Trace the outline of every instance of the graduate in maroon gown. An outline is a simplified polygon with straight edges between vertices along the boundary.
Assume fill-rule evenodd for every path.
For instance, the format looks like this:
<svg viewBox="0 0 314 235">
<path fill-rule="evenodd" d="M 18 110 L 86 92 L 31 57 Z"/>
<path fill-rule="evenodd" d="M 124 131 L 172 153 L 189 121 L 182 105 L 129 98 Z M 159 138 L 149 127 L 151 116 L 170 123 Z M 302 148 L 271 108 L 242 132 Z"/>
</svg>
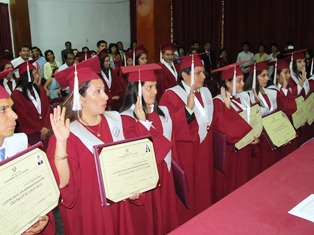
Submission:
<svg viewBox="0 0 314 235">
<path fill-rule="evenodd" d="M 123 73 L 129 73 L 128 78 L 129 82 L 121 111 L 124 133 L 126 138 L 146 135 L 151 134 L 153 139 L 159 175 L 160 187 L 148 193 L 159 194 L 160 198 L 159 202 L 155 201 L 156 205 L 161 207 L 162 226 L 164 230 L 158 230 L 164 234 L 168 233 L 179 225 L 176 207 L 176 196 L 172 170 L 171 167 L 171 159 L 173 154 L 172 133 L 172 122 L 167 108 L 163 106 L 158 106 L 157 97 L 157 84 L 154 70 L 161 69 L 160 65 L 153 64 L 142 65 L 122 68 Z M 156 220 L 152 222 L 158 224 Z M 143 227 L 142 222 L 139 226 Z M 139 78 L 141 82 L 139 85 Z"/>
<path fill-rule="evenodd" d="M 289 53 L 291 60 L 290 64 L 291 74 L 291 78 L 289 81 L 289 86 L 292 87 L 293 93 L 296 97 L 302 95 L 305 101 L 307 99 L 309 95 L 314 91 L 312 90 L 311 89 L 311 83 L 313 88 L 313 78 L 307 79 L 306 66 L 305 57 L 305 53 L 306 49 L 302 49 L 304 50 L 301 50 Z M 297 131 L 298 133 L 299 145 L 301 145 L 313 136 L 314 130 L 314 125 L 313 123 L 310 127 L 306 122 L 303 126 L 299 127 Z"/>
<path fill-rule="evenodd" d="M 158 94 L 159 99 L 165 91 L 167 89 L 175 86 L 180 82 L 178 74 L 179 70 L 179 64 L 175 63 L 174 62 L 175 57 L 174 56 L 175 46 L 171 43 L 166 43 L 160 46 L 160 60 L 159 64 L 162 68 L 162 70 L 158 72 L 157 78 Z"/>
<path fill-rule="evenodd" d="M 107 110 L 118 111 L 120 109 L 123 97 L 124 92 L 124 88 L 119 80 L 122 79 L 117 73 L 115 69 L 110 68 L 110 55 L 108 54 L 103 50 L 98 55 L 100 61 L 101 71 L 99 75 L 103 80 L 105 86 L 105 90 L 107 95 L 109 99 L 108 100 Z"/>
<path fill-rule="evenodd" d="M 129 201 L 124 201 L 107 206 L 102 206 L 93 152 L 93 146 L 98 144 L 107 143 L 124 139 L 121 120 L 119 113 L 113 111 L 104 113 L 107 103 L 108 97 L 105 92 L 105 87 L 101 79 L 98 75 L 100 72 L 99 57 L 94 57 L 55 74 L 55 77 L 58 81 L 61 87 L 70 86 L 71 93 L 64 104 L 66 108 L 61 109 L 58 105 L 50 119 L 54 133 L 50 141 L 47 153 L 61 193 L 61 203 L 59 207 L 64 226 L 65 234 L 134 234 L 133 227 L 129 210 Z M 132 199 L 138 198 L 139 194 L 133 194 Z"/>
<path fill-rule="evenodd" d="M 249 180 L 249 176 L 248 167 L 252 149 L 250 144 L 239 150 L 236 150 L 234 145 L 244 137 L 252 128 L 238 113 L 250 109 L 251 101 L 249 94 L 247 92 L 243 92 L 244 84 L 244 78 L 242 70 L 240 69 L 238 65 L 244 62 L 239 62 L 212 71 L 212 73 L 222 71 L 221 78 L 224 83 L 221 89 L 221 94 L 214 98 L 214 118 L 213 127 L 217 132 L 226 136 L 226 143 L 221 143 L 221 145 L 214 147 L 224 149 L 225 155 L 224 160 L 225 158 L 224 172 L 217 168 L 214 169 L 214 199 L 219 200 L 245 183 Z M 252 144 L 256 144 L 258 142 L 258 138 L 253 140 Z M 215 158 L 222 156 L 215 156 Z"/>
<path fill-rule="evenodd" d="M 203 63 L 198 55 L 192 55 L 182 58 L 180 66 L 180 76 L 182 79 L 180 84 L 165 91 L 160 100 L 160 105 L 164 105 L 168 108 L 173 124 L 173 134 L 176 148 L 178 152 L 178 162 L 185 172 L 188 186 L 189 208 L 186 208 L 184 204 L 178 200 L 177 207 L 178 208 L 179 222 L 182 223 L 188 220 L 208 207 L 212 204 L 212 176 L 213 168 L 212 135 L 212 125 L 213 105 L 211 93 L 207 88 L 203 87 L 205 76 Z"/>
<path fill-rule="evenodd" d="M 46 93 L 42 87 L 37 85 L 33 83 L 34 79 L 39 77 L 36 69 L 31 62 L 27 61 L 19 65 L 19 69 L 20 77 L 17 84 L 16 89 L 12 92 L 11 97 L 15 104 L 14 109 L 18 116 L 19 130 L 20 131 L 28 135 L 29 143 L 31 145 L 33 145 L 42 140 L 45 150 L 47 148 L 48 140 L 51 133 L 51 129 L 49 117 L 51 110 L 50 104 Z"/>
<path fill-rule="evenodd" d="M 0 127 L 1 125 L 0 134 L 0 149 L 4 149 L 4 154 L 0 156 L 0 161 L 10 157 L 26 149 L 28 145 L 26 135 L 21 133 L 14 134 L 14 130 L 16 125 L 16 121 L 18 117 L 16 113 L 13 111 L 12 107 L 14 103 L 7 91 L 0 85 Z M 54 217 L 51 211 L 48 215 L 42 216 L 39 219 L 35 224 L 25 231 L 25 234 L 45 234 L 49 235 L 55 233 L 55 228 Z M 0 72 L 0 80 L 5 78 L 8 73 L 13 72 L 13 69 L 7 69 L 7 70 Z"/>
</svg>

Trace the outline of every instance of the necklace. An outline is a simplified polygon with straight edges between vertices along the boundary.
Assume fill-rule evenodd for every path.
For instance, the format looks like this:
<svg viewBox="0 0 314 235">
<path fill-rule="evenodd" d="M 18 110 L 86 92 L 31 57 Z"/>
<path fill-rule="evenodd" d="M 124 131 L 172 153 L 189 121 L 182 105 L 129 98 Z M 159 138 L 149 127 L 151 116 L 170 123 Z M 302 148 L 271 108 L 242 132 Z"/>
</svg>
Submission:
<svg viewBox="0 0 314 235">
<path fill-rule="evenodd" d="M 96 134 L 97 137 L 100 137 L 101 136 L 100 131 L 100 127 L 101 119 L 99 122 L 100 116 L 100 114 L 97 118 L 97 119 L 95 123 L 90 125 L 86 123 L 80 118 L 79 119 L 80 122 L 90 131 L 95 134 Z M 91 129 L 89 126 L 95 126 L 98 122 L 98 130 L 97 132 Z"/>
</svg>

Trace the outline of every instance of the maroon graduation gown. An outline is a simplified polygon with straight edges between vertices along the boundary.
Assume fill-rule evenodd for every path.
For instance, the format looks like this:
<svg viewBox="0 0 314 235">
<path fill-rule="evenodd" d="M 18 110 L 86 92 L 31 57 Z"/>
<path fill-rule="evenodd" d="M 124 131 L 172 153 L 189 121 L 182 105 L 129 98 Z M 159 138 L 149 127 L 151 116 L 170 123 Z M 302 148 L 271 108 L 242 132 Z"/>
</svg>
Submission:
<svg viewBox="0 0 314 235">
<path fill-rule="evenodd" d="M 160 98 L 165 91 L 167 89 L 176 86 L 179 82 L 180 81 L 179 76 L 176 78 L 174 76 L 169 70 L 163 63 L 158 63 L 162 68 L 162 69 L 156 72 L 157 82 L 157 87 L 158 97 Z M 174 64 L 175 67 L 178 74 L 179 74 L 179 66 L 178 64 Z"/>
<path fill-rule="evenodd" d="M 215 201 L 219 200 L 243 184 L 248 181 L 249 177 L 248 170 L 249 158 L 251 154 L 252 149 L 253 148 L 249 145 L 245 147 L 240 150 L 236 151 L 234 145 L 236 143 L 244 137 L 252 128 L 231 106 L 229 110 L 220 98 L 214 98 L 214 129 L 225 135 L 226 135 L 227 143 L 225 143 L 226 154 L 225 159 L 225 172 L 222 172 L 214 168 L 214 187 L 213 191 Z M 238 100 L 239 104 L 241 102 Z"/>
<path fill-rule="evenodd" d="M 157 165 L 158 169 L 160 187 L 150 192 L 150 193 L 154 194 L 158 193 L 160 195 L 154 198 L 158 198 L 161 200 L 159 202 L 155 201 L 154 203 L 156 203 L 155 208 L 160 207 L 160 211 L 155 209 L 152 213 L 160 213 L 160 216 L 156 215 L 154 217 L 163 219 L 161 222 L 153 221 L 155 228 L 157 224 L 162 224 L 163 228 L 163 234 L 168 233 L 179 225 L 178 221 L 178 217 L 176 209 L 176 196 L 174 184 L 172 171 L 168 171 L 166 162 L 164 160 L 168 152 L 172 149 L 173 145 L 163 134 L 163 129 L 161 121 L 159 115 L 155 112 L 147 115 L 147 119 L 152 122 L 152 126 L 149 132 L 141 123 L 137 121 L 132 117 L 125 115 L 121 115 L 123 123 L 124 134 L 126 138 L 129 138 L 151 134 L 153 139 Z M 139 226 L 143 226 L 142 222 Z M 156 231 L 156 228 L 153 229 Z"/>
<path fill-rule="evenodd" d="M 67 149 L 70 172 L 70 179 L 68 185 L 60 189 L 62 201 L 59 207 L 64 227 L 65 234 L 90 234 L 101 235 L 124 234 L 128 235 L 134 233 L 129 206 L 129 201 L 123 201 L 106 207 L 101 206 L 100 194 L 97 177 L 94 156 L 81 141 L 78 137 L 71 133 L 67 143 Z M 55 136 L 51 136 L 47 152 L 52 169 L 58 184 L 59 184 L 59 176 L 54 163 L 54 156 L 56 140 Z M 99 137 L 103 142 L 108 143 L 113 141 L 106 118 L 102 116 L 100 127 L 101 136 Z M 98 125 L 88 127 L 98 133 Z"/>
<path fill-rule="evenodd" d="M 188 194 L 190 207 L 188 210 L 178 198 L 177 207 L 180 224 L 183 223 L 207 208 L 212 204 L 212 183 L 213 163 L 212 140 L 212 125 L 211 125 L 205 138 L 201 144 L 198 132 L 198 124 L 195 118 L 190 124 L 187 122 L 185 110 L 185 104 L 177 94 L 170 90 L 167 90 L 162 96 L 160 100 L 160 105 L 164 105 L 168 108 L 173 124 L 173 135 L 177 152 L 177 158 L 180 165 L 186 173 L 188 188 Z M 198 98 L 201 104 L 203 105 L 202 100 Z"/>
<path fill-rule="evenodd" d="M 31 145 L 35 144 L 40 141 L 42 141 L 40 137 L 41 136 L 40 131 L 43 127 L 49 128 L 51 127 L 50 122 L 50 117 L 51 109 L 49 101 L 43 88 L 39 86 L 41 106 L 41 114 L 42 118 L 40 118 L 37 110 L 31 100 L 24 97 L 23 93 L 18 90 L 13 90 L 11 97 L 14 102 L 14 109 L 18 116 L 18 120 L 17 120 L 19 124 L 20 132 L 23 132 L 28 135 L 29 144 Z M 48 142 L 48 137 L 47 140 L 43 142 L 45 149 L 46 149 Z"/>
</svg>

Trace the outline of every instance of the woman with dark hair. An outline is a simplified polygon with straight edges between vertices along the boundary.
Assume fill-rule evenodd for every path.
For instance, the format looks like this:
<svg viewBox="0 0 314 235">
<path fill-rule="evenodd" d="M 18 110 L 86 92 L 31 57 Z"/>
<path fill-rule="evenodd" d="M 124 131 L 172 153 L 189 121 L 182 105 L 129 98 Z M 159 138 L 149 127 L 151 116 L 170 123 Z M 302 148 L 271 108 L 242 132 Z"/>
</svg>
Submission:
<svg viewBox="0 0 314 235">
<path fill-rule="evenodd" d="M 313 60 L 314 60 L 313 57 L 313 51 L 312 49 L 308 49 L 305 51 L 305 55 L 306 69 L 307 76 L 308 80 L 312 75 L 313 77 L 314 70 L 313 65 L 314 67 Z"/>
<path fill-rule="evenodd" d="M 108 100 L 107 110 L 118 111 L 119 111 L 122 102 L 124 90 L 119 80 L 121 79 L 118 75 L 116 71 L 110 67 L 110 55 L 105 53 L 105 49 L 98 54 L 100 61 L 101 70 L 100 74 L 99 74 L 103 81 L 105 86 L 105 90 L 107 95 L 109 99 Z"/>
<path fill-rule="evenodd" d="M 293 90 L 293 94 L 296 96 L 302 95 L 305 98 L 309 95 L 311 90 L 309 81 L 307 79 L 306 67 L 304 51 L 306 50 L 301 50 L 299 51 L 292 52 L 288 54 L 286 54 L 291 56 L 292 67 L 291 74 L 291 78 L 289 81 L 289 85 Z"/>
<path fill-rule="evenodd" d="M 266 47 L 264 43 L 263 45 L 262 42 L 258 47 L 259 52 L 255 54 L 253 59 L 255 63 L 256 62 L 260 62 L 263 61 L 268 60 L 269 56 L 265 51 Z"/>
<path fill-rule="evenodd" d="M 98 57 L 94 57 L 90 59 L 55 74 L 56 78 L 62 87 L 70 86 L 71 91 L 64 104 L 62 111 L 59 106 L 54 109 L 54 114 L 50 117 L 54 133 L 49 143 L 49 147 L 47 153 L 56 179 L 59 186 L 62 200 L 59 207 L 64 226 L 65 234 L 102 234 L 106 235 L 117 234 L 133 234 L 133 226 L 131 220 L 132 215 L 129 212 L 129 201 L 123 201 L 109 205 L 102 206 L 101 201 L 94 157 L 93 146 L 105 143 L 109 143 L 124 139 L 121 118 L 118 112 L 104 112 L 106 108 L 108 97 L 105 92 L 105 87 L 99 75 L 100 69 Z M 138 193 L 131 196 L 131 199 L 138 199 Z M 77 77 L 74 76 L 74 72 L 77 72 Z"/>
<path fill-rule="evenodd" d="M 110 63 L 111 61 L 110 67 L 114 69 L 117 73 L 119 76 L 120 72 L 120 68 L 122 64 L 121 63 L 120 53 L 119 53 L 117 45 L 114 43 L 110 43 L 109 45 L 108 52 L 110 56 Z"/>
<path fill-rule="evenodd" d="M 247 121 L 238 114 L 243 111 L 246 112 L 251 107 L 252 103 L 250 95 L 246 92 L 243 92 L 244 84 L 244 76 L 242 71 L 239 66 L 243 61 L 235 64 L 231 64 L 213 71 L 211 73 L 221 71 L 221 79 L 223 82 L 221 89 L 221 94 L 216 96 L 213 100 L 214 106 L 214 134 L 213 139 L 220 135 L 224 135 L 225 142 L 214 147 L 217 149 L 222 149 L 224 152 L 225 165 L 223 174 L 219 169 L 214 168 L 214 192 L 215 200 L 218 200 L 230 193 L 245 183 L 250 179 L 249 162 L 252 151 L 251 145 L 248 145 L 240 149 L 236 149 L 235 144 L 241 140 L 252 128 Z M 258 144 L 259 139 L 255 137 L 251 144 Z M 214 158 L 222 157 L 215 154 Z"/>
<path fill-rule="evenodd" d="M 139 45 L 139 46 L 135 48 L 135 65 L 143 65 L 148 63 L 148 51 L 143 45 Z"/>
<path fill-rule="evenodd" d="M 47 148 L 48 140 L 51 133 L 49 116 L 51 112 L 50 104 L 48 98 L 45 93 L 44 89 L 40 86 L 33 84 L 33 79 L 38 78 L 38 74 L 36 68 L 31 64 L 33 63 L 29 61 L 23 63 L 18 67 L 19 69 L 20 77 L 17 83 L 17 85 L 11 96 L 14 102 L 15 110 L 18 115 L 18 120 L 20 131 L 28 135 L 29 143 L 31 145 L 35 144 L 40 141 L 42 141 L 45 149 Z"/>
<path fill-rule="evenodd" d="M 145 193 L 144 198 L 144 208 L 133 206 L 134 213 L 148 214 L 146 222 L 137 220 L 142 216 L 134 216 L 137 231 L 143 231 L 144 224 L 148 226 L 144 227 L 147 230 L 145 234 L 150 231 L 154 234 L 166 234 L 178 226 L 178 217 L 176 211 L 176 197 L 173 177 L 173 173 L 171 169 L 171 160 L 173 152 L 172 135 L 172 123 L 168 109 L 164 106 L 159 106 L 157 100 L 157 83 L 154 71 L 162 68 L 156 64 L 148 64 L 139 66 L 127 67 L 123 67 L 122 70 L 125 73 L 129 73 L 128 78 L 129 82 L 126 89 L 121 112 L 124 131 L 126 138 L 130 138 L 138 136 L 152 135 L 155 149 L 157 166 L 159 175 L 159 180 L 161 187 L 155 189 L 150 192 Z"/>
<path fill-rule="evenodd" d="M 45 57 L 47 61 L 47 62 L 44 66 L 44 77 L 46 81 L 43 87 L 44 87 L 45 90 L 48 97 L 49 96 L 51 99 L 56 98 L 61 96 L 61 89 L 59 84 L 54 78 L 54 74 L 58 69 L 61 65 L 60 62 L 56 61 L 55 62 L 55 57 L 53 51 L 51 50 L 46 50 L 45 53 Z"/>
<path fill-rule="evenodd" d="M 223 49 L 220 50 L 220 54 L 219 58 L 217 62 L 217 68 L 226 66 L 230 64 L 230 59 L 229 59 L 227 50 L 223 48 Z"/>
</svg>

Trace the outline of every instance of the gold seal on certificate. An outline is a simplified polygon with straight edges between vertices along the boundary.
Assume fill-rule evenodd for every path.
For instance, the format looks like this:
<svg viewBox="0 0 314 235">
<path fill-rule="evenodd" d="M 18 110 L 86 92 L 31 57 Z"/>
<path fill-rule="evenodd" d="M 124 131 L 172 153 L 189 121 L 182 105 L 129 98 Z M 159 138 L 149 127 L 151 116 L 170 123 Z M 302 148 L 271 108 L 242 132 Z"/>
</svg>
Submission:
<svg viewBox="0 0 314 235">
<path fill-rule="evenodd" d="M 292 114 L 292 118 L 293 126 L 297 129 L 302 126 L 307 122 L 307 116 L 305 108 L 305 104 L 303 96 L 300 96 L 295 99 L 297 107 L 297 108 L 296 112 Z"/>
<path fill-rule="evenodd" d="M 250 114 L 249 123 L 253 129 L 238 142 L 235 145 L 235 147 L 239 150 L 251 143 L 254 139 L 254 137 L 259 137 L 261 134 L 263 130 L 262 119 L 261 109 L 259 105 L 257 104 L 256 104 L 250 108 Z M 246 120 L 247 120 L 246 113 L 246 111 L 242 111 L 244 112 L 239 113 L 242 118 Z"/>
<path fill-rule="evenodd" d="M 58 205 L 60 193 L 53 174 L 50 167 L 46 154 L 38 148 L 32 147 L 24 152 L 24 154 L 7 159 L 0 167 L 0 211 L 1 225 L 0 234 L 21 234 L 39 220 L 39 216 L 45 215 Z"/>
<path fill-rule="evenodd" d="M 263 125 L 267 134 L 274 146 L 279 147 L 287 143 L 296 137 L 296 132 L 294 128 L 286 115 L 286 114 L 281 111 L 279 111 L 274 113 L 263 118 Z"/>
<path fill-rule="evenodd" d="M 106 146 L 106 145 L 95 146 L 96 152 L 96 157 L 95 155 L 99 183 L 102 203 L 102 205 L 108 205 L 107 199 L 113 202 L 117 202 L 129 198 L 133 192 L 144 192 L 156 188 L 159 178 L 156 162 L 153 144 L 149 138 L 144 138 L 126 142 L 117 142 Z"/>
<path fill-rule="evenodd" d="M 307 116 L 307 122 L 310 126 L 313 123 L 314 119 L 314 93 L 311 93 L 307 99 L 305 101 L 305 108 Z"/>
</svg>

